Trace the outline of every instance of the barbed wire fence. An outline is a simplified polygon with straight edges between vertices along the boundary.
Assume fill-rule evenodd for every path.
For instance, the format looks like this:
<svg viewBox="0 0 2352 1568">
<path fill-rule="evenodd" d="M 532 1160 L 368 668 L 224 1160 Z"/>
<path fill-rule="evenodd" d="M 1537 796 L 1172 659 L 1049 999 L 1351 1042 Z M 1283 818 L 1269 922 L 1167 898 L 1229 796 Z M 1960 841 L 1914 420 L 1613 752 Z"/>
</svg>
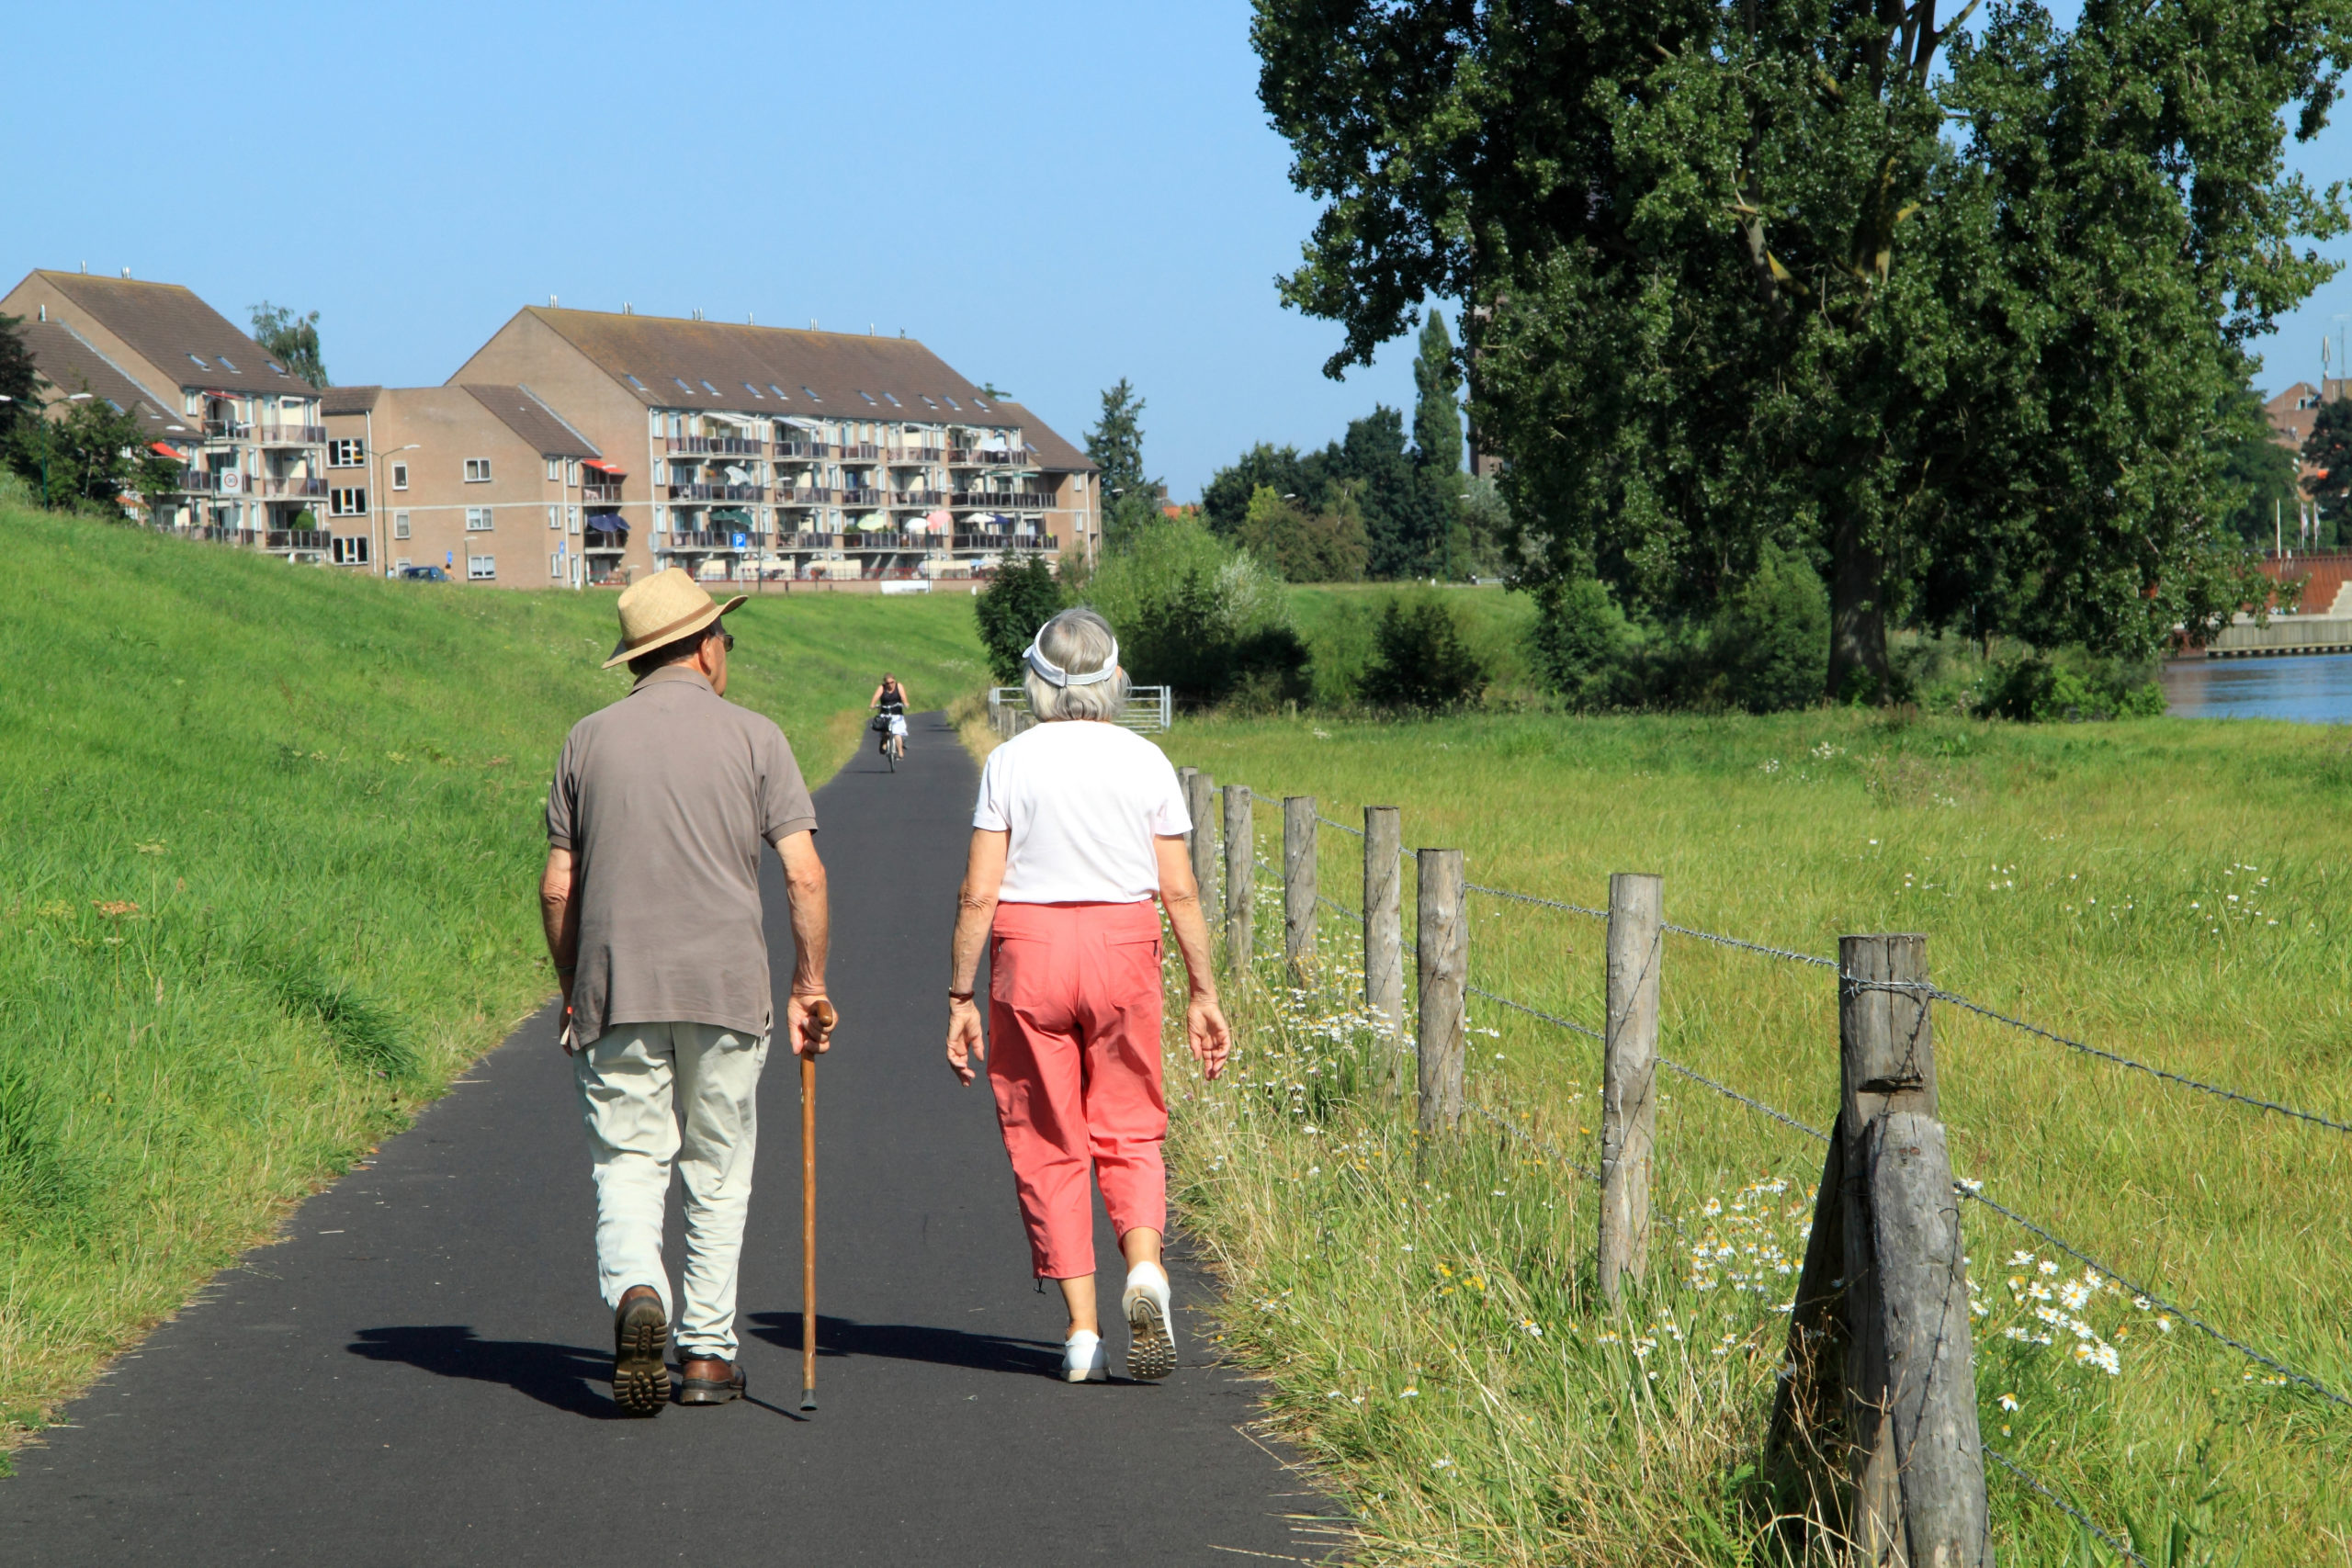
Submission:
<svg viewBox="0 0 2352 1568">
<path fill-rule="evenodd" d="M 1928 1000 L 1950 1004 L 2033 1038 L 2186 1090 L 2330 1131 L 2352 1134 L 2352 1122 L 2198 1078 L 2104 1049 L 1933 985 L 1850 975 L 1834 958 L 1664 921 L 1662 932 L 1783 963 L 1832 970 L 1843 987 L 1912 992 Z M 1984 1182 L 1955 1178 L 1952 1189 L 1961 1199 L 1988 1209 L 2076 1260 L 2093 1274 L 2271 1372 L 2273 1383 L 2297 1386 L 2335 1405 L 2352 1409 L 2352 1396 L 2212 1325 L 2017 1210 L 1984 1194 Z M 2068 1516 L 2110 1550 L 2147 1568 L 2147 1558 L 2009 1455 L 1984 1443 L 1982 1450 L 2040 1498 Z M 1826 1145 L 1833 1134 L 1661 1054 L 1657 1064 L 1731 1101 Z M 1597 1183 L 1600 1173 L 1465 1093 L 1464 1109 L 1505 1135 L 1536 1149 L 1563 1169 Z M 1605 1032 L 1465 980 L 1464 993 L 1582 1038 L 1607 1043 Z M 1464 891 L 1508 902 L 1609 920 L 1610 910 L 1521 891 L 1464 881 Z M 1315 905 L 1345 921 L 1363 924 L 1363 913 L 1317 892 Z M 1368 840 L 1365 830 L 1315 812 L 1313 820 L 1358 840 Z M 1251 803 L 1281 798 L 1252 789 Z M 1399 846 L 1399 858 L 1409 863 L 1419 852 Z M 1418 953 L 1408 940 L 1403 951 Z"/>
</svg>

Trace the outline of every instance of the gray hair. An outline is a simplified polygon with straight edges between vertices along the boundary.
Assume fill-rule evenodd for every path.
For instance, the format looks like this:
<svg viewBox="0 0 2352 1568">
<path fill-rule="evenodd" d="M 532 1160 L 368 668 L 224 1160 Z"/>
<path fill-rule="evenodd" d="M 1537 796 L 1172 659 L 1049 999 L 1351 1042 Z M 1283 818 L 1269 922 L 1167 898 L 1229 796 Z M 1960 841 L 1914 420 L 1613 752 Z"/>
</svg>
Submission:
<svg viewBox="0 0 2352 1568">
<path fill-rule="evenodd" d="M 1062 611 L 1046 623 L 1037 635 L 1037 648 L 1053 665 L 1073 675 L 1090 674 L 1107 667 L 1115 650 L 1115 637 L 1105 619 L 1091 608 L 1081 607 Z M 1038 722 L 1081 719 L 1114 721 L 1125 709 L 1130 683 L 1123 669 L 1107 680 L 1086 685 L 1056 686 L 1031 668 L 1024 673 L 1024 686 L 1031 710 Z"/>
</svg>

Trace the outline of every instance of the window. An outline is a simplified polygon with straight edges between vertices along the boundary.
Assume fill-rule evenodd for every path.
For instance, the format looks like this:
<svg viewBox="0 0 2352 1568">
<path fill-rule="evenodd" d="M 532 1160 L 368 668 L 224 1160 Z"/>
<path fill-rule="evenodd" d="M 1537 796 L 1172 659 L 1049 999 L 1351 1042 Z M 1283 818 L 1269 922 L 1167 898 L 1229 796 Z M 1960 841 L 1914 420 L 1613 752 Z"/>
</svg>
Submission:
<svg viewBox="0 0 2352 1568">
<path fill-rule="evenodd" d="M 391 465 L 390 473 L 391 487 L 394 491 L 404 491 L 409 488 L 409 468 L 407 464 L 403 462 Z"/>
<path fill-rule="evenodd" d="M 209 370 L 210 367 L 205 359 L 190 351 L 188 357 L 200 368 Z"/>
<path fill-rule="evenodd" d="M 935 411 L 940 406 L 928 395 L 919 395 L 924 405 Z"/>
<path fill-rule="evenodd" d="M 215 357 L 220 366 L 234 374 L 241 374 L 236 367 L 226 356 L 216 355 Z"/>
<path fill-rule="evenodd" d="M 821 402 L 821 398 L 809 388 L 804 384 L 803 390 L 812 402 Z"/>
<path fill-rule="evenodd" d="M 575 536 L 579 535 L 582 531 L 581 509 L 576 504 L 568 508 L 569 533 Z"/>
<path fill-rule="evenodd" d="M 560 459 L 553 457 L 547 457 L 545 460 L 545 478 L 548 482 L 558 482 L 561 479 L 562 468 Z"/>
<path fill-rule="evenodd" d="M 746 391 L 755 400 L 763 400 L 763 394 L 749 381 L 741 383 Z"/>
<path fill-rule="evenodd" d="M 653 484 L 663 485 L 669 482 L 667 476 L 667 464 L 665 459 L 656 458 L 653 464 Z"/>
<path fill-rule="evenodd" d="M 550 580 L 561 580 L 565 575 L 566 556 L 560 550 L 548 556 Z"/>
<path fill-rule="evenodd" d="M 624 378 L 633 389 L 639 392 L 643 392 L 647 389 L 642 382 L 632 374 L 624 372 Z"/>
<path fill-rule="evenodd" d="M 276 362 L 265 360 L 268 368 L 280 377 L 285 377 L 288 374 L 284 367 Z"/>
<path fill-rule="evenodd" d="M 329 491 L 330 515 L 340 517 L 364 516 L 368 511 L 367 491 L 363 488 L 335 488 Z"/>
<path fill-rule="evenodd" d="M 683 378 L 673 376 L 673 379 L 674 384 L 678 387 L 680 390 L 690 395 L 693 389 Z"/>
<path fill-rule="evenodd" d="M 367 536 L 336 536 L 331 538 L 331 561 L 338 565 L 365 565 L 370 558 L 370 541 Z"/>
<path fill-rule="evenodd" d="M 364 441 L 357 439 L 338 439 L 328 442 L 328 462 L 331 467 L 361 467 L 365 465 Z"/>
<path fill-rule="evenodd" d="M 650 434 L 658 437 L 663 434 L 664 417 L 661 411 L 649 411 L 650 425 Z"/>
<path fill-rule="evenodd" d="M 787 396 L 775 383 L 769 383 L 766 388 L 779 400 L 789 400 Z"/>
<path fill-rule="evenodd" d="M 950 410 L 960 412 L 961 407 L 952 396 L 943 394 L 943 400 Z"/>
<path fill-rule="evenodd" d="M 868 404 L 878 406 L 871 394 L 860 389 L 857 395 Z"/>
<path fill-rule="evenodd" d="M 565 471 L 566 476 L 565 480 L 567 487 L 575 488 L 582 483 L 582 469 L 580 462 L 576 459 L 567 461 Z"/>
<path fill-rule="evenodd" d="M 468 581 L 495 581 L 496 575 L 494 557 L 486 555 L 469 555 L 468 560 Z"/>
<path fill-rule="evenodd" d="M 548 528 L 552 531 L 561 531 L 561 509 L 556 505 L 548 505 L 546 509 Z"/>
<path fill-rule="evenodd" d="M 894 408 L 903 407 L 894 395 L 886 391 L 883 395 L 884 399 Z"/>
<path fill-rule="evenodd" d="M 193 389 L 185 389 L 184 400 L 184 413 L 188 416 L 197 416 L 202 414 L 204 399 L 201 392 Z"/>
<path fill-rule="evenodd" d="M 719 396 L 716 388 L 707 379 L 700 379 L 699 384 L 707 393 L 715 398 Z"/>
<path fill-rule="evenodd" d="M 397 540 L 405 540 L 411 537 L 411 528 L 410 514 L 405 512 L 395 512 L 392 518 L 392 537 Z"/>
<path fill-rule="evenodd" d="M 976 396 L 973 400 L 974 407 L 984 412 L 990 412 L 987 403 Z"/>
<path fill-rule="evenodd" d="M 469 507 L 465 509 L 465 527 L 468 532 L 491 531 L 492 527 L 493 509 L 486 507 Z"/>
<path fill-rule="evenodd" d="M 673 412 L 668 416 L 668 434 L 672 437 L 682 437 L 684 433 L 684 414 Z"/>
<path fill-rule="evenodd" d="M 653 532 L 658 535 L 665 532 L 667 528 L 667 508 L 656 507 L 653 510 Z"/>
<path fill-rule="evenodd" d="M 490 459 L 486 457 L 468 457 L 466 461 L 466 482 L 470 485 L 487 485 L 490 481 Z"/>
</svg>

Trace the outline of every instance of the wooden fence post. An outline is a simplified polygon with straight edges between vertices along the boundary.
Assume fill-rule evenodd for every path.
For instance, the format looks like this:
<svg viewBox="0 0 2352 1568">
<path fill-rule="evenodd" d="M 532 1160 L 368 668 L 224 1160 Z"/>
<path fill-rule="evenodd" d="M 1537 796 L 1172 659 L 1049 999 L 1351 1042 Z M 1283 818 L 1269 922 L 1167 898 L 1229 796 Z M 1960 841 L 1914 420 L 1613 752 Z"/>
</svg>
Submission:
<svg viewBox="0 0 2352 1568">
<path fill-rule="evenodd" d="M 1401 1094 L 1404 1085 L 1403 1055 L 1398 1048 L 1404 1034 L 1405 991 L 1401 929 L 1401 816 L 1396 807 L 1365 807 L 1363 882 L 1363 954 L 1366 1005 L 1381 1019 L 1378 1032 L 1385 1055 L 1378 1075 L 1383 1087 L 1391 1097 Z"/>
<path fill-rule="evenodd" d="M 1300 983 L 1314 971 L 1317 953 L 1317 817 L 1315 797 L 1288 796 L 1283 799 L 1283 830 L 1284 904 L 1284 954 L 1294 983 Z"/>
<path fill-rule="evenodd" d="M 1186 770 L 1182 775 L 1186 807 L 1193 825 L 1188 836 L 1191 863 L 1197 888 L 1204 906 L 1216 862 L 1214 819 L 1215 783 L 1211 774 L 1196 770 Z"/>
<path fill-rule="evenodd" d="M 1223 793 L 1225 871 L 1224 922 L 1228 972 L 1237 981 L 1248 974 L 1253 954 L 1254 836 L 1250 791 L 1247 785 L 1227 784 Z"/>
<path fill-rule="evenodd" d="M 1784 1382 L 1773 1424 L 1773 1442 L 1785 1442 L 1800 1421 L 1841 1427 L 1852 1495 L 1843 1529 L 1852 1562 L 1987 1568 L 1991 1562 L 1962 1229 L 1937 1096 L 1925 939 L 1922 935 L 1842 937 L 1839 946 L 1840 1104 L 1792 1316 L 1790 1357 L 1798 1375 Z"/>
<path fill-rule="evenodd" d="M 1452 1130 L 1462 1114 L 1466 1021 L 1464 1010 L 1468 938 L 1462 851 L 1425 849 L 1418 852 L 1417 903 L 1418 977 L 1419 996 L 1418 1036 L 1419 1130 L 1426 1136 Z"/>
<path fill-rule="evenodd" d="M 1606 976 L 1606 1021 L 1601 1102 L 1601 1186 L 1599 1222 L 1599 1284 L 1605 1302 L 1616 1304 L 1622 1276 L 1642 1277 L 1651 1232 L 1650 1169 L 1655 1134 L 1655 1085 L 1662 941 L 1662 879 L 1657 874 L 1613 873 L 1610 884 Z"/>
</svg>

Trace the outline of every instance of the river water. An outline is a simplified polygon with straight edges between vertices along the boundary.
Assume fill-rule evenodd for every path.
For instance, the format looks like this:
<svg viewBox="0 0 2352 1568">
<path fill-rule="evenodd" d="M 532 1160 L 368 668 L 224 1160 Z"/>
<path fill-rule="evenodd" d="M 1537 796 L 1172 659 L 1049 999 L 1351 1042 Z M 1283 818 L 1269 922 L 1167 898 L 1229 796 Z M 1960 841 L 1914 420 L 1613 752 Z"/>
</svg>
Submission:
<svg viewBox="0 0 2352 1568">
<path fill-rule="evenodd" d="M 2180 660 L 2165 665 L 2159 675 L 2172 716 L 2204 718 L 2266 718 L 2324 724 L 2352 724 L 2352 654 Z"/>
</svg>

